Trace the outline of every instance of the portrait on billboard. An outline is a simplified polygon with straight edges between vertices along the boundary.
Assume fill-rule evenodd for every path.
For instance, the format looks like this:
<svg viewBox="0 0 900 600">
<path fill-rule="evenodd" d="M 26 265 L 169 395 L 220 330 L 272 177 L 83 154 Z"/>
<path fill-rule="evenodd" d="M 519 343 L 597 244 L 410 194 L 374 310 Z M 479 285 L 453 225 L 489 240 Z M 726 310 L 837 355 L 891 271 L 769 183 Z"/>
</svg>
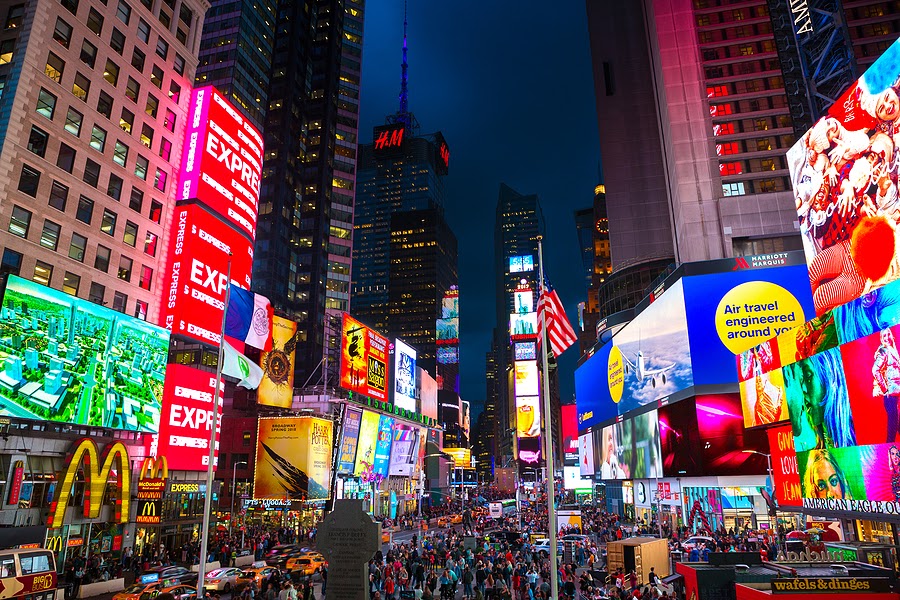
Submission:
<svg viewBox="0 0 900 600">
<path fill-rule="evenodd" d="M 838 343 L 837 330 L 833 313 L 829 312 L 812 319 L 795 328 L 781 334 L 776 338 L 779 349 L 779 355 L 783 366 L 788 365 L 816 354 L 836 347 Z"/>
<path fill-rule="evenodd" d="M 900 281 L 889 283 L 884 287 L 873 290 L 846 304 L 838 307 L 833 310 L 839 342 L 844 344 L 900 324 Z"/>
<path fill-rule="evenodd" d="M 626 421 L 604 427 L 600 433 L 599 453 L 600 457 L 600 478 L 606 480 L 631 478 L 627 462 L 625 445 L 626 427 L 630 428 L 630 423 Z M 630 442 L 630 432 L 628 436 Z"/>
<path fill-rule="evenodd" d="M 769 339 L 737 355 L 736 358 L 739 382 L 747 381 L 761 374 L 765 374 L 781 366 L 780 361 L 779 349 L 775 339 Z"/>
<path fill-rule="evenodd" d="M 788 419 L 788 408 L 785 398 L 785 393 L 782 369 L 777 368 L 767 373 L 758 371 L 752 378 L 739 383 L 740 394 L 745 427 L 755 427 L 780 422 Z"/>
<path fill-rule="evenodd" d="M 900 117 L 898 106 L 898 89 L 900 82 L 900 44 L 893 42 L 862 76 L 788 152 L 787 157 L 816 309 L 820 314 L 852 300 L 867 291 L 884 285 L 898 277 L 897 244 L 897 227 L 900 220 L 900 201 L 897 184 Z"/>
<path fill-rule="evenodd" d="M 843 364 L 851 410 L 856 428 L 856 442 L 860 445 L 891 443 L 900 441 L 900 377 L 900 354 L 897 343 L 900 326 L 895 326 L 842 345 L 840 351 Z"/>
<path fill-rule="evenodd" d="M 866 493 L 866 499 L 872 501 L 900 502 L 900 445 L 893 443 L 866 445 L 858 447 L 860 455 L 862 474 L 864 478 Z"/>
<path fill-rule="evenodd" d="M 795 436 L 795 448 L 797 453 L 818 448 L 847 447 L 856 445 L 856 438 L 840 349 L 833 348 L 783 368 L 789 415 Z"/>
<path fill-rule="evenodd" d="M 866 496 L 860 451 L 859 447 L 846 448 L 817 449 L 806 451 L 798 451 L 797 456 L 801 487 L 804 498 L 819 499 L 865 500 Z"/>
</svg>

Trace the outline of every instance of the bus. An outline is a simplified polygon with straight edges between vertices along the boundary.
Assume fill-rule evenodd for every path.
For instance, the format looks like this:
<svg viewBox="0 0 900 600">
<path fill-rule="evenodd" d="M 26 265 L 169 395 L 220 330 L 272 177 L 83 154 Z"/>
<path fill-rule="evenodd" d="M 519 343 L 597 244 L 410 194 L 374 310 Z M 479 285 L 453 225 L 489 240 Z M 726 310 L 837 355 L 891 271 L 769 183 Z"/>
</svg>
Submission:
<svg viewBox="0 0 900 600">
<path fill-rule="evenodd" d="M 43 548 L 21 549 L 0 550 L 0 596 L 0 600 L 14 599 L 25 600 L 54 600 L 57 588 L 57 574 L 55 558 L 51 551 Z"/>
<path fill-rule="evenodd" d="M 494 519 L 507 518 L 516 516 L 517 512 L 516 499 L 508 499 L 489 503 L 489 516 Z"/>
</svg>

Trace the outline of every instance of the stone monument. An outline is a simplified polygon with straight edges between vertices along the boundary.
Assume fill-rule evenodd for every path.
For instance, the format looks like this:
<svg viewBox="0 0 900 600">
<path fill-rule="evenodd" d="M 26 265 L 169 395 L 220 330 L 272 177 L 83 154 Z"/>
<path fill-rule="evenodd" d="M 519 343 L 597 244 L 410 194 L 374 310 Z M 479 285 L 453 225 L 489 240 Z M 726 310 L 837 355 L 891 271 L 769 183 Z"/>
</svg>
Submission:
<svg viewBox="0 0 900 600">
<path fill-rule="evenodd" d="M 362 500 L 341 499 L 335 501 L 334 510 L 326 516 L 317 529 L 317 547 L 328 561 L 328 579 L 326 594 L 327 600 L 366 600 L 369 596 L 366 564 L 381 547 L 381 525 L 362 509 Z"/>
</svg>

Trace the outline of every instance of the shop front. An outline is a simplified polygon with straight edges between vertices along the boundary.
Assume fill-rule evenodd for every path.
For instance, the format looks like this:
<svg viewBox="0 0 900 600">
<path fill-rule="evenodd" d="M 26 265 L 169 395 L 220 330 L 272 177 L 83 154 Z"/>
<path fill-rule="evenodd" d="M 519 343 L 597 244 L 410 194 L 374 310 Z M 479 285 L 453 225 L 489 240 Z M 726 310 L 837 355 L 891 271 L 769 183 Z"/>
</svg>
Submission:
<svg viewBox="0 0 900 600">
<path fill-rule="evenodd" d="M 671 531 L 677 531 L 683 522 L 682 494 L 679 481 L 674 478 L 661 478 L 663 479 L 639 480 L 634 481 L 635 517 L 646 525 L 659 518 L 659 525 L 667 524 Z"/>
</svg>

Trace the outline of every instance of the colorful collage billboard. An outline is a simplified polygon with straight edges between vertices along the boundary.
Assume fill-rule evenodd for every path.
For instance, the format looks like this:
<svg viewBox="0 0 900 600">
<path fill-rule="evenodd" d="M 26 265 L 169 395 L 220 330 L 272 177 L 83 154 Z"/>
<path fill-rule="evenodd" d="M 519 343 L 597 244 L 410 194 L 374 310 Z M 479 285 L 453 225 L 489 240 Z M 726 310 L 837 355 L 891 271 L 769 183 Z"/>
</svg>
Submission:
<svg viewBox="0 0 900 600">
<path fill-rule="evenodd" d="M 393 404 L 397 407 L 417 413 L 416 392 L 416 371 L 417 351 L 400 339 L 395 339 L 394 366 L 394 383 Z"/>
<path fill-rule="evenodd" d="M 163 395 L 169 344 L 169 331 L 141 320 L 33 282 L 9 275 L 0 314 L 0 415 L 157 434 L 163 407 Z"/>
<path fill-rule="evenodd" d="M 354 475 L 358 476 L 365 482 L 379 482 L 388 476 L 389 472 L 393 425 L 394 419 L 390 417 L 373 412 L 364 410 L 362 416 L 358 438 Z"/>
<path fill-rule="evenodd" d="M 388 364 L 389 343 L 388 339 L 344 313 L 342 324 L 342 346 L 340 372 L 340 386 L 347 390 L 379 401 L 389 401 L 388 394 L 390 379 Z"/>
<path fill-rule="evenodd" d="M 439 345 L 453 345 L 458 344 L 459 338 L 459 293 L 457 289 L 449 289 L 442 299 L 441 310 L 441 318 L 437 320 L 436 327 L 436 343 Z"/>
<path fill-rule="evenodd" d="M 790 423 L 794 449 L 783 443 L 781 452 L 788 456 L 794 451 L 804 507 L 855 510 L 855 501 L 900 503 L 900 358 L 896 337 L 900 334 L 900 281 L 894 281 L 823 314 L 795 329 L 754 347 L 737 357 L 745 426 L 752 427 Z M 890 510 L 900 510 L 900 504 L 894 504 Z"/>
<path fill-rule="evenodd" d="M 895 41 L 833 105 L 829 110 L 788 152 L 787 156 L 817 314 L 822 314 L 896 279 L 899 272 L 897 229 L 900 224 L 900 203 L 897 184 L 900 167 L 895 131 L 900 123 L 898 93 L 900 86 L 900 41 Z"/>
<path fill-rule="evenodd" d="M 333 436 L 333 422 L 327 419 L 304 417 L 277 417 L 273 418 L 260 418 L 258 422 L 257 447 L 255 459 L 253 499 L 324 500 L 330 497 Z"/>
</svg>

